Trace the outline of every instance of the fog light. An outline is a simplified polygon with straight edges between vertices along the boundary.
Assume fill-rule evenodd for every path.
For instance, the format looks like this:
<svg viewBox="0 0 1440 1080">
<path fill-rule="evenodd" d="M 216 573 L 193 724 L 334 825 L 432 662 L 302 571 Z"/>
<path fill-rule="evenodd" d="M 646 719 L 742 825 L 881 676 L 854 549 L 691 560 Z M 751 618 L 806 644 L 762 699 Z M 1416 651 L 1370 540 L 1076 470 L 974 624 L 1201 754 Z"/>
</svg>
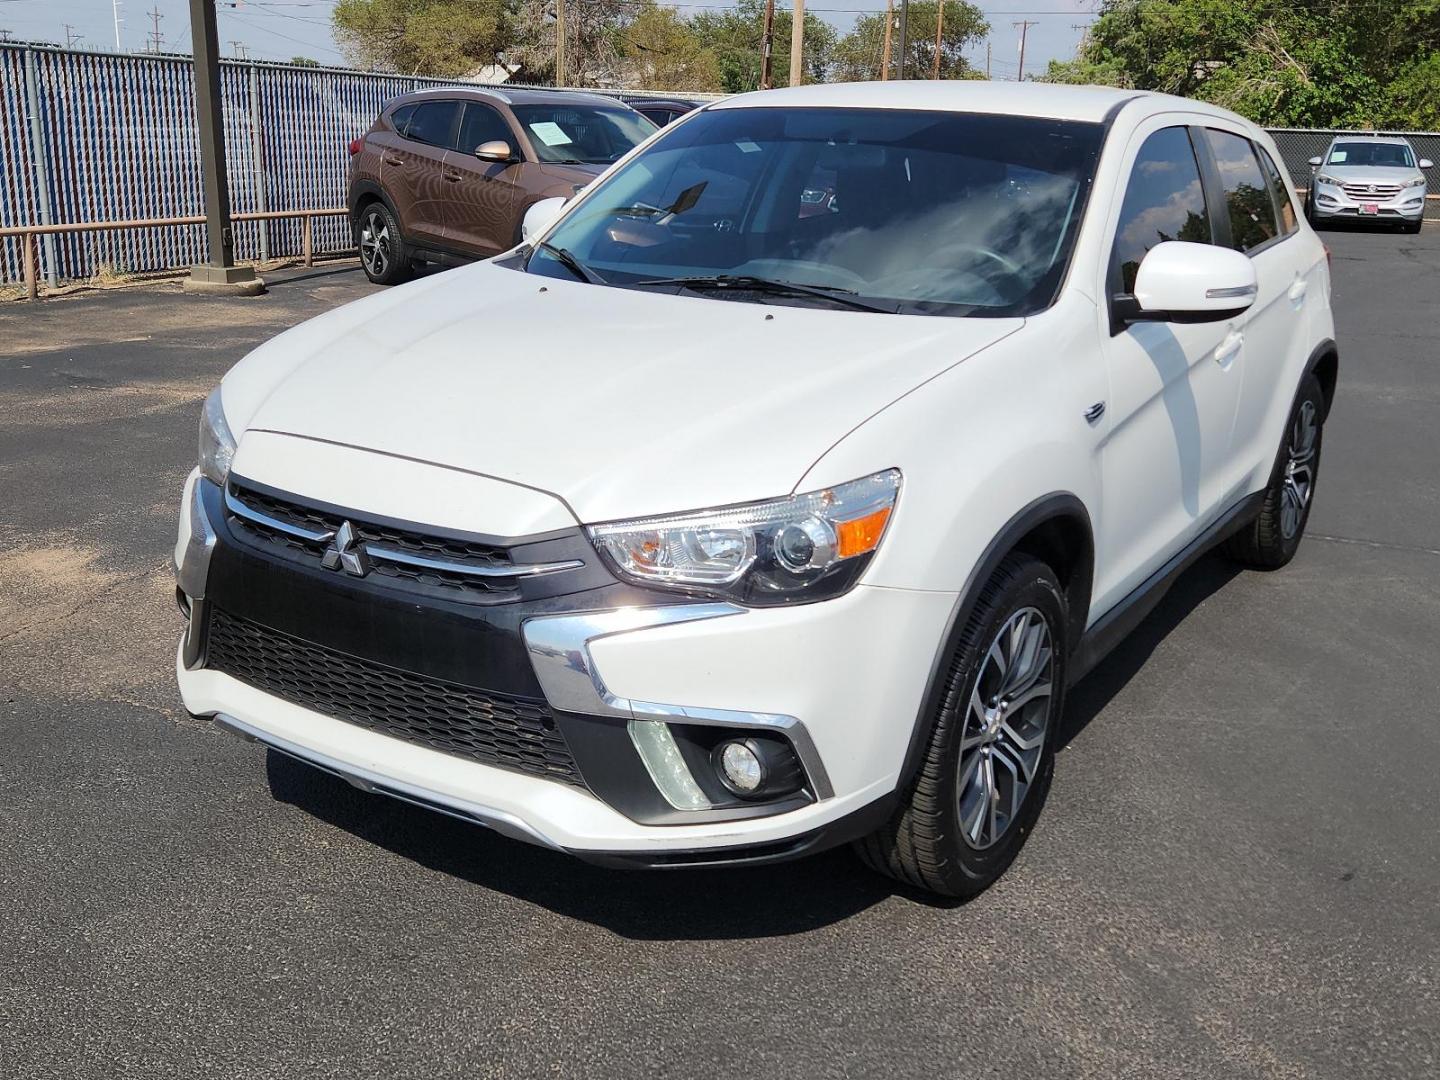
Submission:
<svg viewBox="0 0 1440 1080">
<path fill-rule="evenodd" d="M 766 778 L 766 769 L 756 749 L 745 741 L 732 740 L 721 744 L 718 750 L 719 775 L 726 787 L 740 795 L 751 795 L 760 789 Z"/>
</svg>

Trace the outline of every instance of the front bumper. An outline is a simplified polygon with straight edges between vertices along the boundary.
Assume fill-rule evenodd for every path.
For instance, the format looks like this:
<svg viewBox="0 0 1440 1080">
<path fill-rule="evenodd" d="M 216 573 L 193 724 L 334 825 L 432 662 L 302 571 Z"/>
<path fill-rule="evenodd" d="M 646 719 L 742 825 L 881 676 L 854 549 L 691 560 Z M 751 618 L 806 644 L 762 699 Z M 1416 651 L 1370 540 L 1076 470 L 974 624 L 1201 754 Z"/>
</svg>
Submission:
<svg viewBox="0 0 1440 1080">
<path fill-rule="evenodd" d="M 214 487 L 190 478 L 176 556 L 180 578 L 195 615 L 177 656 L 177 677 L 187 709 L 358 785 L 493 828 L 505 835 L 602 861 L 674 866 L 787 857 L 840 841 L 877 824 L 895 790 L 923 691 L 955 598 L 951 595 L 861 586 L 835 601 L 787 609 L 748 610 L 713 604 L 675 604 L 675 597 L 614 585 L 545 601 L 488 608 L 479 636 L 446 636 L 445 627 L 474 631 L 448 604 L 378 602 L 359 581 L 267 561 L 232 535 Z M 451 681 L 474 676 L 497 691 L 541 697 L 553 710 L 587 783 L 562 783 L 438 751 L 298 704 L 204 664 L 203 623 L 217 603 L 289 633 L 324 636 L 368 660 L 392 662 L 397 639 L 419 640 L 404 662 Z M 624 731 L 631 720 L 775 730 L 789 740 L 806 767 L 808 799 L 777 808 L 656 813 L 653 784 L 639 801 L 626 795 L 647 785 L 642 762 Z"/>
<path fill-rule="evenodd" d="M 1316 187 L 1311 195 L 1312 214 L 1319 219 L 1352 218 L 1363 220 L 1396 220 L 1413 221 L 1423 217 L 1426 200 L 1426 188 L 1411 189 L 1391 198 L 1379 199 L 1354 198 L 1340 189 L 1327 185 Z M 1376 213 L 1362 213 L 1362 206 L 1375 205 Z"/>
</svg>

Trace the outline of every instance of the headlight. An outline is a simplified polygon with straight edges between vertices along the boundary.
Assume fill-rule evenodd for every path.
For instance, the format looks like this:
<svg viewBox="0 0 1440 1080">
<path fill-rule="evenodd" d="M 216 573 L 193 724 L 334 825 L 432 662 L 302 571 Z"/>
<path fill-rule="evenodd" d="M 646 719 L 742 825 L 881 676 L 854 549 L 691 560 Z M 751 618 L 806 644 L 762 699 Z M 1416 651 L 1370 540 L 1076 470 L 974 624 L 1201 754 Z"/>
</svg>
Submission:
<svg viewBox="0 0 1440 1080">
<path fill-rule="evenodd" d="M 206 399 L 200 419 L 198 463 L 201 474 L 218 485 L 224 487 L 236 446 L 236 441 L 228 426 L 224 414 L 220 387 L 216 387 Z"/>
<path fill-rule="evenodd" d="M 902 474 L 893 468 L 834 488 L 762 502 L 701 511 L 683 515 L 618 522 L 589 528 L 590 538 L 621 576 L 641 584 L 723 597 L 756 606 L 816 601 L 838 595 L 851 588 L 881 542 L 896 502 Z"/>
<path fill-rule="evenodd" d="M 1427 181 L 1425 177 L 1422 176 L 1405 182 L 1401 184 L 1402 189 L 1413 187 L 1422 187 L 1426 185 Z"/>
<path fill-rule="evenodd" d="M 1318 174 L 1315 178 L 1316 183 L 1337 186 L 1341 186 L 1342 182 L 1334 177 L 1324 174 Z"/>
</svg>

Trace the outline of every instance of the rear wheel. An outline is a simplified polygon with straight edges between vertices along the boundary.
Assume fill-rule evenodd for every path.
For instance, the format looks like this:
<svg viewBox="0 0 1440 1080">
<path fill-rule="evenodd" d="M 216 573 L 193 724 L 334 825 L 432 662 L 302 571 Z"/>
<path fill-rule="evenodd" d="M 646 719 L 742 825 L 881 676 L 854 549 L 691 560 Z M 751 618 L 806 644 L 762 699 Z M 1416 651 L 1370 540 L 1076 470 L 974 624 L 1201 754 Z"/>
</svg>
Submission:
<svg viewBox="0 0 1440 1080">
<path fill-rule="evenodd" d="M 949 662 L 944 690 L 932 719 L 932 734 L 919 773 L 890 822 L 855 845 L 859 856 L 871 867 L 904 882 L 948 897 L 969 898 L 984 890 L 1004 872 L 1023 845 L 1043 805 L 1051 779 L 1065 683 L 1067 649 L 1065 598 L 1051 568 L 1027 555 L 1007 556 L 983 591 Z"/>
<path fill-rule="evenodd" d="M 1313 501 L 1320 460 L 1325 404 L 1323 391 L 1315 374 L 1309 373 L 1303 380 L 1289 419 L 1260 512 L 1255 519 L 1227 541 L 1223 550 L 1234 560 L 1255 569 L 1279 569 L 1294 557 L 1304 533 Z"/>
<path fill-rule="evenodd" d="M 385 285 L 399 284 L 413 276 L 411 258 L 394 218 L 388 208 L 382 202 L 372 202 L 363 209 L 360 216 L 358 239 L 361 262 L 367 278 L 373 283 Z"/>
</svg>

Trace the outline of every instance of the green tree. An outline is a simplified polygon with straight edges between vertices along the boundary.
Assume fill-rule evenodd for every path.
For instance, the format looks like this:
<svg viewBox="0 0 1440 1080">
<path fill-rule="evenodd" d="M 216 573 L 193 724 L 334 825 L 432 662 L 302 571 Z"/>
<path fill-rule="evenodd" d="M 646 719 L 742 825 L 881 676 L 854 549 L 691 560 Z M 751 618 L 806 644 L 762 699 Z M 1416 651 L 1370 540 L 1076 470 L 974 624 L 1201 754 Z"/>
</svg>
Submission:
<svg viewBox="0 0 1440 1080">
<path fill-rule="evenodd" d="M 332 15 L 333 34 L 345 55 L 359 67 L 429 76 L 452 77 L 464 76 L 481 66 L 494 63 L 514 35 L 510 0 L 338 0 Z"/>
<path fill-rule="evenodd" d="M 1435 123 L 1440 107 L 1440 0 L 1328 0 L 1324 3 L 1297 3 L 1292 0 L 1106 0 L 1076 61 L 1052 62 L 1046 76 L 1049 81 L 1097 83 L 1192 96 L 1233 109 L 1262 124 L 1329 127 L 1380 124 L 1414 126 Z"/>
<path fill-rule="evenodd" d="M 886 15 L 880 12 L 860 16 L 851 31 L 836 45 L 832 74 L 835 78 L 845 80 L 873 80 L 881 78 Z M 963 55 L 964 49 L 981 40 L 989 33 L 989 25 L 980 9 L 964 0 L 947 0 L 944 6 L 939 74 L 942 79 L 972 78 L 975 72 Z M 910 78 L 929 78 L 933 76 L 936 51 L 935 41 L 940 5 L 936 0 L 916 0 L 909 5 L 907 23 L 908 41 L 906 75 Z M 898 4 L 893 15 L 891 77 L 898 77 L 900 46 Z"/>
<path fill-rule="evenodd" d="M 633 84 L 642 89 L 685 91 L 713 91 L 720 87 L 720 70 L 715 54 L 676 9 L 658 6 L 651 0 L 642 7 L 620 34 L 625 47 L 623 53 Z"/>
<path fill-rule="evenodd" d="M 740 0 L 735 9 L 722 11 L 706 10 L 698 12 L 688 21 L 698 38 L 714 55 L 720 83 L 715 89 L 732 94 L 759 89 L 764 18 L 763 0 Z M 837 37 L 835 29 L 815 15 L 807 13 L 805 17 L 802 65 L 805 82 L 822 82 L 826 79 Z M 792 22 L 792 12 L 777 9 L 774 16 L 772 50 L 773 86 L 789 86 L 789 62 Z"/>
<path fill-rule="evenodd" d="M 292 66 L 305 67 L 320 67 L 321 65 L 317 60 L 304 56 L 298 55 L 291 58 L 288 63 Z"/>
</svg>

